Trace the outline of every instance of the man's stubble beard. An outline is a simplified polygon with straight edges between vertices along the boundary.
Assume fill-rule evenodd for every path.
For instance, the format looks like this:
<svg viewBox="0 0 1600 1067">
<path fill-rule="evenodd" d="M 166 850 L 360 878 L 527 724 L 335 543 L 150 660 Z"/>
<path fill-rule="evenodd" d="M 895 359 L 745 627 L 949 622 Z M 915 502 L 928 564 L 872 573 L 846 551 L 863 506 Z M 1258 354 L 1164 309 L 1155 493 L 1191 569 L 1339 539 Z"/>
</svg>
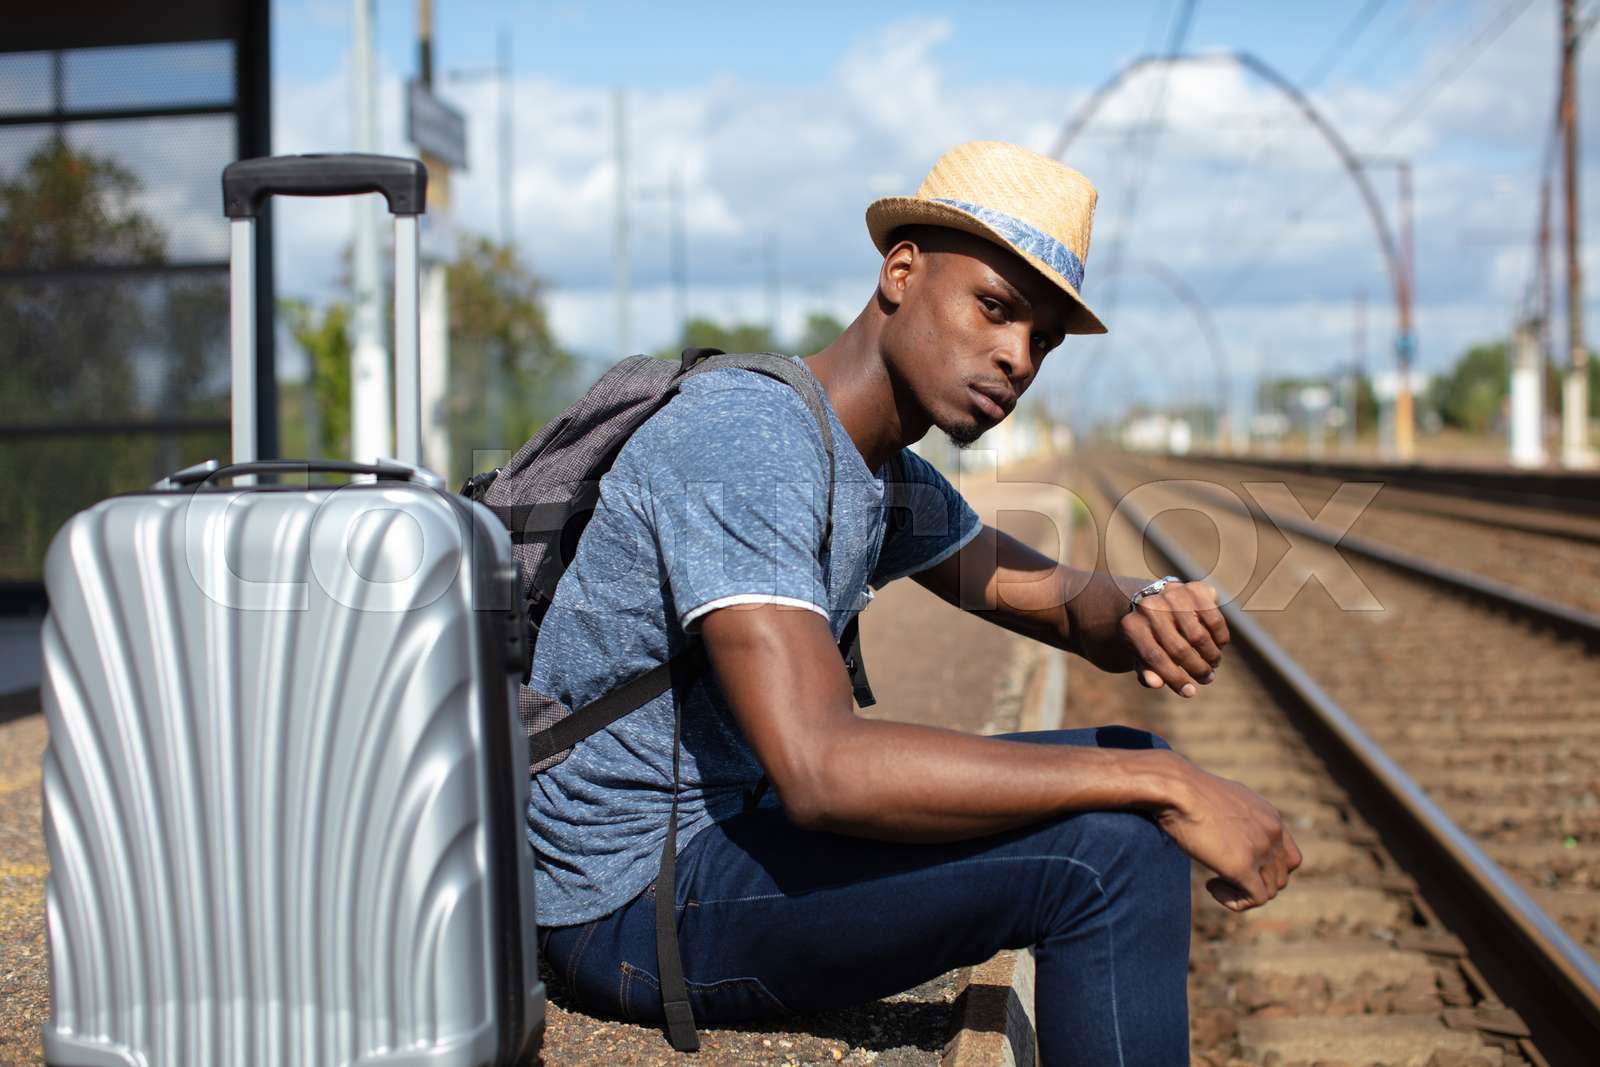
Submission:
<svg viewBox="0 0 1600 1067">
<path fill-rule="evenodd" d="M 959 450 L 964 450 L 971 447 L 979 440 L 983 431 L 979 431 L 975 434 L 963 433 L 959 436 L 945 429 L 944 435 L 953 447 Z"/>
<path fill-rule="evenodd" d="M 970 423 L 952 427 L 948 425 L 939 424 L 938 428 L 956 449 L 965 449 L 971 447 L 992 427 L 987 426 L 980 422 L 975 421 Z"/>
</svg>

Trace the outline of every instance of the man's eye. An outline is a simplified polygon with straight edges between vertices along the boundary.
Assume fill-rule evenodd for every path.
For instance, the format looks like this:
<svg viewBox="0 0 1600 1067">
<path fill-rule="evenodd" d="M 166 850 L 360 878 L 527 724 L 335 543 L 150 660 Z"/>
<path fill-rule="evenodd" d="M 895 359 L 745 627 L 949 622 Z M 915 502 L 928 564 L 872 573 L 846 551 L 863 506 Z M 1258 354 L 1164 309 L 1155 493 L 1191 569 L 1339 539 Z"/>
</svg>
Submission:
<svg viewBox="0 0 1600 1067">
<path fill-rule="evenodd" d="M 999 301 L 991 297 L 984 296 L 980 296 L 979 299 L 986 312 L 993 316 L 1003 318 L 1005 314 L 1005 308 Z"/>
</svg>

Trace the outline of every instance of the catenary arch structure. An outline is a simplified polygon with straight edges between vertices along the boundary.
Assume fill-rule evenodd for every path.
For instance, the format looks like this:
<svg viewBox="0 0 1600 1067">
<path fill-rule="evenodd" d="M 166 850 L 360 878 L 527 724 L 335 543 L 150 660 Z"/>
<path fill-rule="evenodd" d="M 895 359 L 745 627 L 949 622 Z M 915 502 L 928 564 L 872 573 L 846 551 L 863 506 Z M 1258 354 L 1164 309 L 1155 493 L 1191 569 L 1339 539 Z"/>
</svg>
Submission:
<svg viewBox="0 0 1600 1067">
<path fill-rule="evenodd" d="M 1142 72 L 1168 65 L 1224 63 L 1240 67 L 1281 92 L 1329 145 L 1357 188 L 1372 223 L 1391 278 L 1400 330 L 1396 348 L 1403 368 L 1408 365 L 1412 349 L 1410 278 L 1382 206 L 1357 156 L 1337 130 L 1290 80 L 1251 52 L 1223 51 L 1187 56 L 1145 56 L 1133 60 L 1102 84 L 1065 124 L 1050 154 L 1059 160 L 1105 102 Z"/>
<path fill-rule="evenodd" d="M 1118 387 L 1123 380 L 1139 380 L 1134 370 L 1139 366 L 1170 372 L 1172 346 L 1166 337 L 1152 333 L 1147 327 L 1123 325 L 1117 328 L 1122 343 L 1132 357 L 1131 361 L 1117 361 L 1115 368 L 1123 377 L 1119 379 L 1106 378 L 1112 367 L 1111 361 L 1092 361 L 1072 384 L 1071 389 L 1087 392 L 1092 382 L 1095 388 Z M 1076 403 L 1068 403 L 1065 422 L 1075 436 L 1082 436 L 1087 430 L 1086 422 Z M 1139 404 L 1160 405 L 1162 398 L 1148 393 L 1141 389 L 1123 389 L 1124 398 Z M 1195 389 L 1183 393 L 1184 397 L 1193 396 L 1198 403 L 1205 387 L 1194 381 Z"/>
<path fill-rule="evenodd" d="M 1208 308 L 1189 284 L 1176 272 L 1155 260 L 1135 260 L 1123 262 L 1101 278 L 1134 274 L 1145 275 L 1160 283 L 1191 313 L 1212 359 L 1216 395 L 1216 445 L 1225 451 L 1230 445 L 1229 429 L 1232 423 L 1231 380 L 1227 351 Z M 1105 362 L 1088 360 L 1076 365 L 1079 369 L 1073 380 L 1075 386 L 1082 387 L 1090 374 Z"/>
<path fill-rule="evenodd" d="M 1158 262 L 1150 260 L 1132 260 L 1120 264 L 1120 273 L 1142 273 L 1153 278 L 1166 287 L 1193 316 L 1212 358 L 1217 392 L 1217 445 L 1227 448 L 1227 433 L 1231 418 L 1230 372 L 1226 349 L 1209 310 L 1191 286 L 1176 272 Z"/>
</svg>

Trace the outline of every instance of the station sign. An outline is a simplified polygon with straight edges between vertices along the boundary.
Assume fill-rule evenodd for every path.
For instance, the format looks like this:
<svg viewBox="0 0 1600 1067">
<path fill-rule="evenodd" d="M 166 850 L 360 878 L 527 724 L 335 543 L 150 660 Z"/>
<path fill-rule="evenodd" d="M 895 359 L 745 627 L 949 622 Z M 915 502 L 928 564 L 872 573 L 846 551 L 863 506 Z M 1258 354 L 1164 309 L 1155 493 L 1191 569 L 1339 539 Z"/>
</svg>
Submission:
<svg viewBox="0 0 1600 1067">
<path fill-rule="evenodd" d="M 463 113 L 443 101 L 417 79 L 408 81 L 407 108 L 407 135 L 421 153 L 432 156 L 455 168 L 465 168 L 467 163 L 466 123 Z"/>
</svg>

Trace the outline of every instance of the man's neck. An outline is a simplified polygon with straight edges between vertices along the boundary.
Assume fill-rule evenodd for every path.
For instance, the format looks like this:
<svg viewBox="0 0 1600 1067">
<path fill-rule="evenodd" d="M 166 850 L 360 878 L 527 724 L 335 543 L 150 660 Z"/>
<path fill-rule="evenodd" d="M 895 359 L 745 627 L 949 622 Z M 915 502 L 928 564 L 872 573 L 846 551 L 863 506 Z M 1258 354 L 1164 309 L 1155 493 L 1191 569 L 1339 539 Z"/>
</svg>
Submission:
<svg viewBox="0 0 1600 1067">
<path fill-rule="evenodd" d="M 900 401 L 878 343 L 880 322 L 869 307 L 829 346 L 804 360 L 826 390 L 828 399 L 869 469 L 876 472 L 895 452 L 925 436 L 930 424 L 913 403 Z"/>
</svg>

